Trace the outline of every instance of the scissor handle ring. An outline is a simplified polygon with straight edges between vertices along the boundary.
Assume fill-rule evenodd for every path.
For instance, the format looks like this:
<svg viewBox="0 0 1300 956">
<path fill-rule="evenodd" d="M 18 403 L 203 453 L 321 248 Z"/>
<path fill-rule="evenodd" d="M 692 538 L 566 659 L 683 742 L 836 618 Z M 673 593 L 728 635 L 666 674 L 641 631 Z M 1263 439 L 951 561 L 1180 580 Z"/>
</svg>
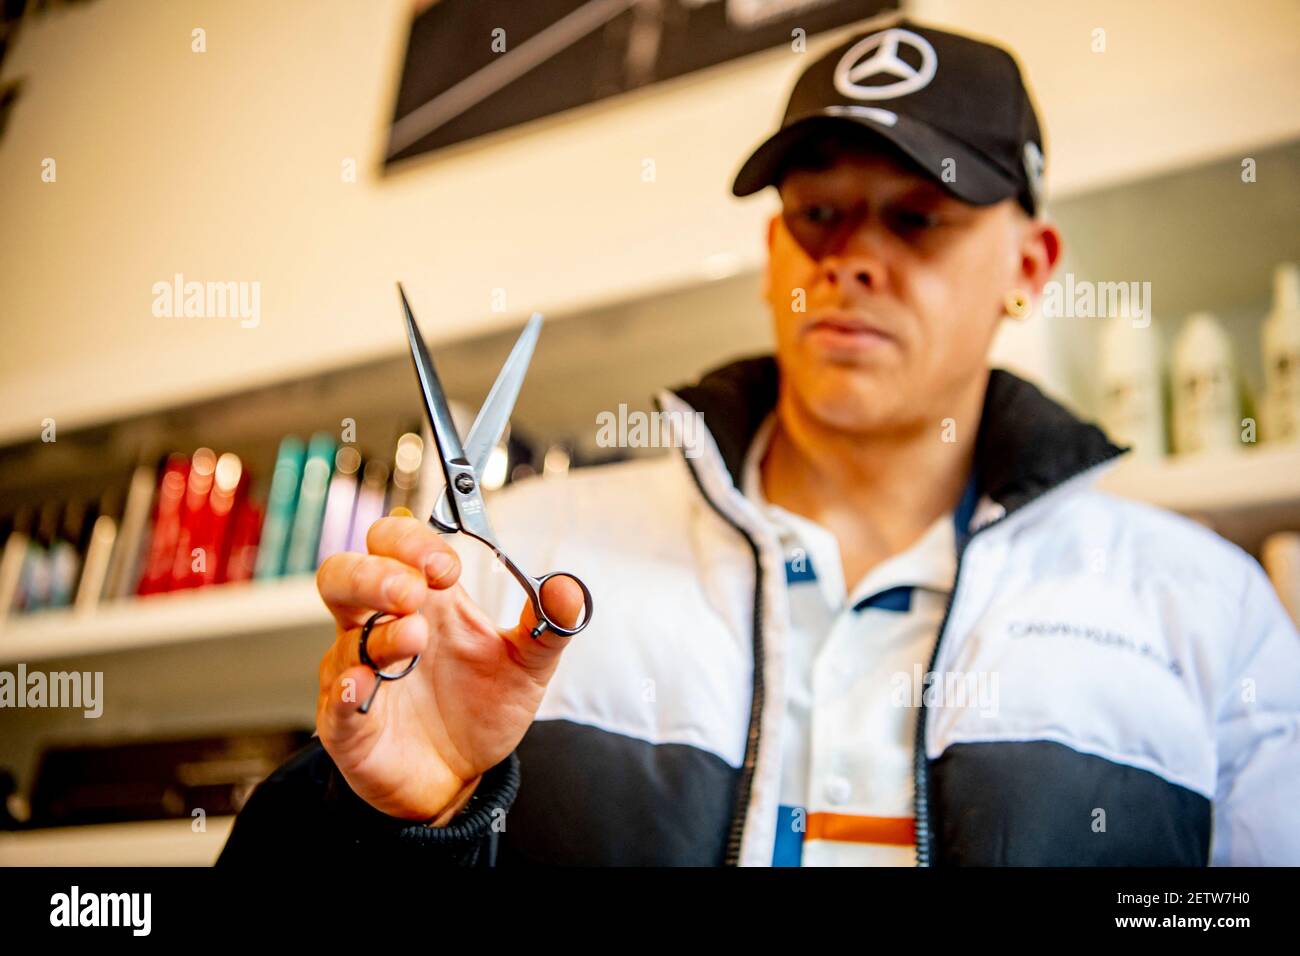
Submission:
<svg viewBox="0 0 1300 956">
<path fill-rule="evenodd" d="M 378 620 L 383 617 L 399 617 L 388 612 L 376 611 L 364 624 L 360 635 L 359 654 L 361 662 L 374 671 L 380 681 L 400 679 L 408 675 L 419 663 L 420 655 L 416 655 L 402 671 L 390 674 L 380 670 L 369 656 L 367 646 L 371 630 Z"/>
<path fill-rule="evenodd" d="M 533 580 L 533 604 L 538 623 L 531 633 L 532 638 L 537 639 L 543 631 L 548 629 L 561 636 L 567 637 L 575 635 L 585 629 L 591 620 L 593 611 L 593 597 L 583 581 L 572 573 L 554 571 Z M 555 577 L 566 577 L 576 582 L 582 591 L 584 607 L 583 615 L 579 622 L 572 627 L 565 627 L 552 620 L 546 613 L 541 600 L 541 592 L 545 582 Z"/>
</svg>

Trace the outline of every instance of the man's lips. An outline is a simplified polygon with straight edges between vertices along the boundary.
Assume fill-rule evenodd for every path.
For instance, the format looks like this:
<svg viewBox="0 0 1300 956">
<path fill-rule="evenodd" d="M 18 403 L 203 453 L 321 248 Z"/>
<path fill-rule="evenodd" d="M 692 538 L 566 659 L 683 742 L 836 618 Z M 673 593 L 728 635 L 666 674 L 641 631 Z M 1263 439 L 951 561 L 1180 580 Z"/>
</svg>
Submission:
<svg viewBox="0 0 1300 956">
<path fill-rule="evenodd" d="M 855 316 L 840 314 L 818 316 L 803 327 L 802 334 L 821 343 L 832 346 L 861 348 L 891 342 L 896 342 L 895 337 L 877 325 Z"/>
</svg>

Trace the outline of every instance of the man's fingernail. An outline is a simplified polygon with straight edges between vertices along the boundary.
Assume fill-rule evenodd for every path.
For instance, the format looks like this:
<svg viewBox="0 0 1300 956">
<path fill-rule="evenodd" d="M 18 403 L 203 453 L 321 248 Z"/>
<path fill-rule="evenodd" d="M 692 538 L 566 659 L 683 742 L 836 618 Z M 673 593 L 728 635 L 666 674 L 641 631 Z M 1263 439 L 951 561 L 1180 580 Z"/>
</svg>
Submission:
<svg viewBox="0 0 1300 956">
<path fill-rule="evenodd" d="M 439 551 L 433 554 L 426 560 L 425 567 L 426 578 L 430 580 L 439 580 L 450 571 L 453 563 L 452 557 L 445 552 Z"/>
</svg>

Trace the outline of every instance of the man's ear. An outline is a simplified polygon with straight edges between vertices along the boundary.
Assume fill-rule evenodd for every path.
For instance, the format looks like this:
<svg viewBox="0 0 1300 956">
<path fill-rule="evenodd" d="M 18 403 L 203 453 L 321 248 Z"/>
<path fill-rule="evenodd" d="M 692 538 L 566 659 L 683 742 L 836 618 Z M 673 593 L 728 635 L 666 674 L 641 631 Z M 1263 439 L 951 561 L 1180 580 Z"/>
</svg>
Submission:
<svg viewBox="0 0 1300 956">
<path fill-rule="evenodd" d="M 1028 221 L 1020 247 L 1019 279 L 1030 293 L 1036 297 L 1050 278 L 1061 258 L 1063 250 L 1063 240 L 1060 232 L 1055 225 L 1044 220 L 1033 219 Z"/>
</svg>

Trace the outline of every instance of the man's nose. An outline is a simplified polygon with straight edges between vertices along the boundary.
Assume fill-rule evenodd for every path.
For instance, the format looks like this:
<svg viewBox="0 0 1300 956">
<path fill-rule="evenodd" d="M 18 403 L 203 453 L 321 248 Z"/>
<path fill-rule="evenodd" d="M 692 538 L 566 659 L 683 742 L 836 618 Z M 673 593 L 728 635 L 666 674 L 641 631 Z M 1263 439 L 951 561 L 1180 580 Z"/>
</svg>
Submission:
<svg viewBox="0 0 1300 956">
<path fill-rule="evenodd" d="M 881 292 L 883 283 L 883 268 L 877 259 L 866 255 L 855 254 L 851 255 L 829 255 L 822 260 L 821 267 L 829 284 L 837 289 L 841 297 L 852 297 L 865 293 Z"/>
</svg>

